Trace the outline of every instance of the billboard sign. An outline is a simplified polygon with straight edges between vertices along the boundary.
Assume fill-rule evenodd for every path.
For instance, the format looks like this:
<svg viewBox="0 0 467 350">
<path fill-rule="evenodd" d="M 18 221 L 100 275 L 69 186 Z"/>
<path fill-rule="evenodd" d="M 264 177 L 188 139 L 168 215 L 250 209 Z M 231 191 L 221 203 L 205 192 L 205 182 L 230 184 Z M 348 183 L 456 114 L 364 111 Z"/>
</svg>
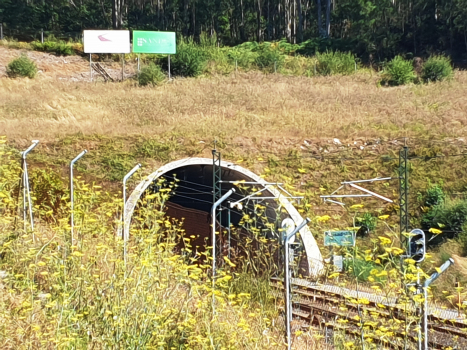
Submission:
<svg viewBox="0 0 467 350">
<path fill-rule="evenodd" d="M 133 52 L 135 53 L 176 54 L 176 37 L 175 32 L 142 31 L 133 31 Z"/>
<path fill-rule="evenodd" d="M 94 53 L 100 53 L 119 54 L 130 53 L 130 32 L 127 30 L 83 30 L 84 48 L 84 52 L 89 54 Z"/>
<path fill-rule="evenodd" d="M 355 232 L 353 231 L 326 231 L 324 237 L 324 245 L 327 246 L 354 246 L 355 244 Z"/>
</svg>

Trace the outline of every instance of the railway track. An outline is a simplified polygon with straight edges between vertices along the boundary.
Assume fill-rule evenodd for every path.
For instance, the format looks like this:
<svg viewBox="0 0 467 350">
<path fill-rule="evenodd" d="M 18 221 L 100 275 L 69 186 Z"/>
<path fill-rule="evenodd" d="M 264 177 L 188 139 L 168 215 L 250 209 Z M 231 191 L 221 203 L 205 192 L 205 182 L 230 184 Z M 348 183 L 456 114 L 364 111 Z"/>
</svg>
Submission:
<svg viewBox="0 0 467 350">
<path fill-rule="evenodd" d="M 318 327 L 325 331 L 325 335 L 329 337 L 329 332 L 337 332 L 360 339 L 363 337 L 367 342 L 378 344 L 378 348 L 400 349 L 415 348 L 418 340 L 417 326 L 414 322 L 416 312 L 415 308 L 405 310 L 394 298 L 387 298 L 380 295 L 363 291 L 358 291 L 333 285 L 324 285 L 300 279 L 291 279 L 293 305 L 292 312 L 295 327 Z M 442 309 L 430 304 L 428 323 L 430 349 L 467 349 L 467 320 L 463 318 L 457 318 L 457 311 Z M 271 283 L 275 295 L 279 298 L 283 299 L 283 290 L 282 279 L 272 278 Z M 365 303 L 357 303 L 358 298 Z M 407 328 L 407 337 L 404 333 Z"/>
</svg>

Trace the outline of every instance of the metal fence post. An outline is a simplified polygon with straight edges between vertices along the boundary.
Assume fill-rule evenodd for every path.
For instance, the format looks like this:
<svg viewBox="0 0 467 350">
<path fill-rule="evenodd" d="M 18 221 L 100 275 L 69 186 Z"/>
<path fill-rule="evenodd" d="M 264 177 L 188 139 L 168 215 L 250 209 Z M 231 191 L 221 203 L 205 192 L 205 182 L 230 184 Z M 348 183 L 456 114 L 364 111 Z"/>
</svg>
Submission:
<svg viewBox="0 0 467 350">
<path fill-rule="evenodd" d="M 289 240 L 294 236 L 305 226 L 311 221 L 309 218 L 307 218 L 299 225 L 289 234 L 285 233 L 284 247 L 285 251 L 284 254 L 285 262 L 284 260 L 285 268 L 285 279 L 284 283 L 285 291 L 285 300 L 286 322 L 286 334 L 287 346 L 288 350 L 291 350 L 291 331 L 292 309 L 290 293 L 290 270 L 289 263 L 290 265 L 289 256 Z"/>
<path fill-rule="evenodd" d="M 126 266 L 127 245 L 127 242 L 129 234 L 126 229 L 126 225 L 125 221 L 126 211 L 125 207 L 126 205 L 126 183 L 129 178 L 140 168 L 141 168 L 141 164 L 137 164 L 130 172 L 126 174 L 123 180 L 123 201 L 122 222 L 122 237 L 124 241 L 124 261 Z"/>
<path fill-rule="evenodd" d="M 0 40 L 3 40 L 3 23 L 0 23 Z"/>
<path fill-rule="evenodd" d="M 70 191 L 71 211 L 70 219 L 71 233 L 71 243 L 73 246 L 74 242 L 74 198 L 73 169 L 74 163 L 80 159 L 82 157 L 89 151 L 85 150 L 84 150 L 76 157 L 70 162 Z"/>
<path fill-rule="evenodd" d="M 26 158 L 27 154 L 35 148 L 39 142 L 38 140 L 32 140 L 32 145 L 26 150 L 22 154 L 22 163 L 23 177 L 22 181 L 23 193 L 23 214 L 24 228 L 26 231 L 26 225 L 27 213 L 29 213 L 30 222 L 31 226 L 31 230 L 33 231 L 33 240 L 35 240 L 34 233 L 34 225 L 33 214 L 32 201 L 30 191 L 27 163 Z"/>
<path fill-rule="evenodd" d="M 235 188 L 232 188 L 219 199 L 214 203 L 211 209 L 212 229 L 212 256 L 213 260 L 212 265 L 212 303 L 213 317 L 215 313 L 215 297 L 214 290 L 215 286 L 216 266 L 216 221 L 217 217 L 216 213 L 217 207 L 235 192 Z"/>
<path fill-rule="evenodd" d="M 41 29 L 41 43 L 44 43 L 44 31 L 45 30 Z"/>
<path fill-rule="evenodd" d="M 424 335 L 423 344 L 423 350 L 429 350 L 428 345 L 428 314 L 429 310 L 428 309 L 428 287 L 447 269 L 454 264 L 454 259 L 450 258 L 439 268 L 438 272 L 433 273 L 423 284 L 424 296 L 423 319 L 423 331 Z"/>
</svg>

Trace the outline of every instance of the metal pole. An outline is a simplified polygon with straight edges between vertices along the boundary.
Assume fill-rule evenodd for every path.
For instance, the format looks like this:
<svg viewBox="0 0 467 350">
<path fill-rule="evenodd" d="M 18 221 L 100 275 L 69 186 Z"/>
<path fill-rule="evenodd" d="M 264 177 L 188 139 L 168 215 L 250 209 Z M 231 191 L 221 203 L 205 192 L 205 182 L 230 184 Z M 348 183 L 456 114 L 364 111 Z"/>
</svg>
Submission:
<svg viewBox="0 0 467 350">
<path fill-rule="evenodd" d="M 0 40 L 3 40 L 3 23 L 0 23 Z"/>
<path fill-rule="evenodd" d="M 423 316 L 423 335 L 424 333 L 423 342 L 423 349 L 425 350 L 429 350 L 428 347 L 428 297 L 428 287 L 424 287 L 423 289 L 424 293 L 424 297 Z"/>
<path fill-rule="evenodd" d="M 399 191 L 400 199 L 399 197 L 400 215 L 400 236 L 401 248 L 406 252 L 407 248 L 408 239 L 402 234 L 405 232 L 409 232 L 409 223 L 408 200 L 408 147 L 404 146 L 399 155 Z"/>
<path fill-rule="evenodd" d="M 90 70 L 90 76 L 91 82 L 93 81 L 93 77 L 92 66 L 92 54 L 89 54 Z"/>
<path fill-rule="evenodd" d="M 41 43 L 44 43 L 44 31 L 45 30 L 41 29 Z"/>
<path fill-rule="evenodd" d="M 29 216 L 30 216 L 31 230 L 34 231 L 34 223 L 33 219 L 32 202 L 30 192 L 28 172 L 27 166 L 27 162 L 26 160 L 27 154 L 35 148 L 39 142 L 38 140 L 32 140 L 32 144 L 26 151 L 22 152 L 23 174 L 23 212 L 24 228 L 26 231 L 26 223 L 27 213 L 26 206 L 28 206 Z M 33 233 L 33 240 L 34 238 L 34 232 Z"/>
<path fill-rule="evenodd" d="M 122 54 L 122 82 L 124 79 L 124 70 L 125 60 L 124 56 L 126 55 Z"/>
<path fill-rule="evenodd" d="M 212 260 L 213 258 L 212 267 L 212 302 L 213 316 L 215 312 L 215 299 L 214 290 L 215 286 L 216 254 L 216 216 L 217 218 L 216 211 L 217 207 L 235 192 L 234 188 L 230 189 L 230 190 L 214 203 L 211 209 L 212 227 Z"/>
<path fill-rule="evenodd" d="M 139 75 L 140 69 L 140 54 L 138 54 L 138 63 L 137 67 L 138 73 Z"/>
<path fill-rule="evenodd" d="M 311 221 L 308 217 L 303 222 L 294 229 L 289 235 L 285 237 L 284 245 L 285 253 L 285 294 L 286 328 L 286 338 L 288 350 L 291 350 L 291 330 L 290 326 L 292 318 L 292 308 L 290 294 L 290 284 L 289 251 L 289 240 L 294 236 L 305 226 Z"/>
<path fill-rule="evenodd" d="M 168 58 L 168 75 L 170 81 L 171 79 L 171 56 L 169 53 Z"/>
<path fill-rule="evenodd" d="M 417 331 L 418 337 L 418 350 L 422 350 L 422 329 L 421 324 L 420 324 L 422 320 L 420 318 L 418 321 L 418 333 Z M 418 289 L 420 285 L 420 273 L 421 272 L 417 271 L 417 290 Z M 417 269 L 418 271 L 418 263 L 417 265 Z M 421 308 L 420 306 L 419 311 Z"/>
<path fill-rule="evenodd" d="M 128 235 L 126 228 L 125 220 L 126 212 L 125 206 L 126 204 L 126 183 L 129 178 L 140 168 L 141 168 L 141 164 L 137 164 L 130 172 L 126 174 L 123 180 L 123 201 L 122 222 L 122 238 L 124 241 L 124 261 L 126 266 L 127 245 Z"/>
<path fill-rule="evenodd" d="M 434 273 L 425 281 L 423 285 L 424 293 L 424 299 L 423 325 L 424 339 L 423 341 L 424 345 L 423 350 L 429 350 L 428 345 L 428 311 L 429 313 L 428 306 L 428 293 L 427 289 L 447 268 L 454 264 L 454 260 L 450 257 L 441 267 L 440 265 L 439 272 Z"/>
<path fill-rule="evenodd" d="M 85 150 L 84 150 L 76 157 L 70 162 L 70 191 L 71 211 L 70 219 L 71 235 L 71 243 L 73 246 L 74 242 L 74 192 L 73 173 L 73 169 L 74 163 L 80 159 L 82 157 L 89 151 Z"/>
<path fill-rule="evenodd" d="M 228 210 L 227 214 L 228 218 L 228 255 L 229 261 L 231 258 L 231 226 L 230 228 L 231 222 L 231 211 L 230 206 L 228 206 Z"/>
</svg>

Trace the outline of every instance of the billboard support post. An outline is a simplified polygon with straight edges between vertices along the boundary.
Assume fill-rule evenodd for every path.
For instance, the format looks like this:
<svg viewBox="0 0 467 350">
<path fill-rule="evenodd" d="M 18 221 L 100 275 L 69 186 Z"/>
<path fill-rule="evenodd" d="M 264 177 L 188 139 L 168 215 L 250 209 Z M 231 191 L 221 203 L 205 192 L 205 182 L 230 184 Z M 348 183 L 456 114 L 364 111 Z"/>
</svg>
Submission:
<svg viewBox="0 0 467 350">
<path fill-rule="evenodd" d="M 92 64 L 92 54 L 89 54 L 90 70 L 90 80 L 92 83 L 93 79 Z"/>
<path fill-rule="evenodd" d="M 125 58 L 124 54 L 122 54 L 122 82 L 124 79 L 124 72 Z"/>
<path fill-rule="evenodd" d="M 169 82 L 171 79 L 171 56 L 169 53 L 168 58 L 168 72 Z"/>
<path fill-rule="evenodd" d="M 137 63 L 137 69 L 139 75 L 140 69 L 140 54 L 138 54 Z"/>
<path fill-rule="evenodd" d="M 168 76 L 169 82 L 172 78 L 171 73 L 171 55 L 176 53 L 176 34 L 172 32 L 144 31 L 133 31 L 133 52 L 139 54 L 143 53 L 154 54 L 167 54 L 168 66 Z M 138 55 L 138 73 L 140 68 L 140 59 Z"/>
</svg>

